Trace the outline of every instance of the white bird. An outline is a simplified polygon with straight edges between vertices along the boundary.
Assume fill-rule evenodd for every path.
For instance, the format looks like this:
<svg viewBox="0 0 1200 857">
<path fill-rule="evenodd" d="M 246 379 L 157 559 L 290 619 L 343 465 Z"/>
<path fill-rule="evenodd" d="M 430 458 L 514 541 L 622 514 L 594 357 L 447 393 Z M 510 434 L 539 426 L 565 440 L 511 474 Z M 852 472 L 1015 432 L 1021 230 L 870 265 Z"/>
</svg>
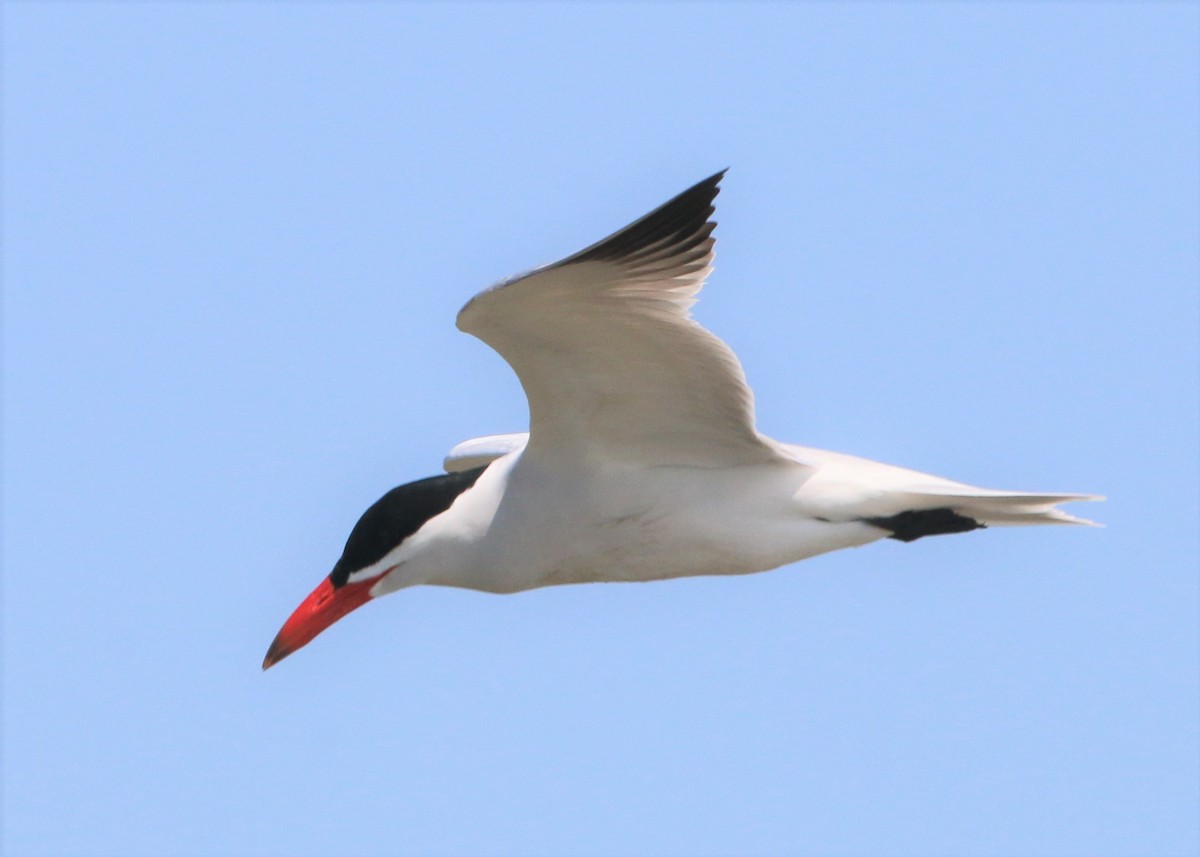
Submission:
<svg viewBox="0 0 1200 857">
<path fill-rule="evenodd" d="M 853 456 L 777 442 L 756 431 L 752 397 L 739 362 L 728 346 L 691 319 L 690 311 L 713 263 L 713 205 L 723 171 L 697 184 L 615 234 L 565 259 L 502 281 L 472 298 L 458 314 L 457 326 L 492 346 L 515 369 L 529 401 L 530 431 L 466 440 L 445 458 L 446 474 L 399 486 L 370 507 L 356 524 L 334 569 L 286 621 L 262 662 L 265 669 L 304 645 L 335 621 L 370 600 L 410 586 L 429 584 L 511 593 L 549 585 L 603 581 L 645 581 L 696 575 L 730 575 L 764 571 L 836 549 L 858 546 L 887 537 L 904 541 L 998 525 L 1091 523 L 1054 508 L 1064 501 L 1100 499 L 1091 495 L 990 490 Z"/>
</svg>

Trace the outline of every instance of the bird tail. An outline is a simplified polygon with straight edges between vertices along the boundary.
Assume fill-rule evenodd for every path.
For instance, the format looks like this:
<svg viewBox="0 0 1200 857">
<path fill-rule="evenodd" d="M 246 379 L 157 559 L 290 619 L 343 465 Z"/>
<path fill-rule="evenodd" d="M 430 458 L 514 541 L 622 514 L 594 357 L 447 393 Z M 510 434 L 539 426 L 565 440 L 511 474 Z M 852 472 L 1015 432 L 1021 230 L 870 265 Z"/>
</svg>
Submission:
<svg viewBox="0 0 1200 857">
<path fill-rule="evenodd" d="M 979 488 L 966 485 L 931 486 L 914 486 L 900 493 L 907 495 L 908 507 L 915 510 L 928 509 L 949 509 L 984 526 L 1012 526 L 1053 524 L 1100 525 L 1056 508 L 1058 504 L 1067 502 L 1104 500 L 1102 496 L 1081 494 L 1013 492 Z"/>
</svg>

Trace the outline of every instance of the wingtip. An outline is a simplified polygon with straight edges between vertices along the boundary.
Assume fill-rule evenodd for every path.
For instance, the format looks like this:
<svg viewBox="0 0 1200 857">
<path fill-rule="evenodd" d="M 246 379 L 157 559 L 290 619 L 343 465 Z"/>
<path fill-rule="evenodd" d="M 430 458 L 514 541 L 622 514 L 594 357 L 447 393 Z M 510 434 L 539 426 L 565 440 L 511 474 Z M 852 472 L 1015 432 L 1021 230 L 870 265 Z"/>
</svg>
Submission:
<svg viewBox="0 0 1200 857">
<path fill-rule="evenodd" d="M 721 189 L 720 185 L 730 167 L 725 167 L 704 179 L 696 183 L 686 191 L 682 192 L 679 196 L 695 193 L 696 191 L 704 189 L 711 191 L 711 199 L 715 199 Z"/>
<path fill-rule="evenodd" d="M 715 200 L 720 190 L 719 183 L 729 168 L 725 168 L 679 193 L 647 214 L 592 245 L 554 264 L 563 265 L 591 261 L 616 261 L 637 259 L 644 262 L 661 260 L 691 250 L 709 238 L 714 227 Z M 710 253 L 711 243 L 703 252 Z"/>
</svg>

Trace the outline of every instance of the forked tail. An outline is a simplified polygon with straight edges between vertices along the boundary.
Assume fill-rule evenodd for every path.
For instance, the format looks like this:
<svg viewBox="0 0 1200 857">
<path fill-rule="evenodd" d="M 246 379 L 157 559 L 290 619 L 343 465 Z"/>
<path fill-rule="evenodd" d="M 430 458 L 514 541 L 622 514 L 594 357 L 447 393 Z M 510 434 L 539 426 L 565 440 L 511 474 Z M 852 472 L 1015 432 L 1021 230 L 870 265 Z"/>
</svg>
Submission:
<svg viewBox="0 0 1200 857">
<path fill-rule="evenodd" d="M 1104 499 L 1098 495 L 1027 493 L 980 489 L 964 485 L 943 486 L 931 485 L 912 488 L 889 496 L 889 500 L 903 504 L 906 510 L 892 516 L 867 518 L 867 522 L 891 530 L 891 537 L 903 541 L 912 541 L 924 536 L 962 532 L 983 527 L 1053 524 L 1072 524 L 1098 526 L 1095 522 L 1075 516 L 1056 508 L 1057 504 L 1066 502 Z"/>
</svg>

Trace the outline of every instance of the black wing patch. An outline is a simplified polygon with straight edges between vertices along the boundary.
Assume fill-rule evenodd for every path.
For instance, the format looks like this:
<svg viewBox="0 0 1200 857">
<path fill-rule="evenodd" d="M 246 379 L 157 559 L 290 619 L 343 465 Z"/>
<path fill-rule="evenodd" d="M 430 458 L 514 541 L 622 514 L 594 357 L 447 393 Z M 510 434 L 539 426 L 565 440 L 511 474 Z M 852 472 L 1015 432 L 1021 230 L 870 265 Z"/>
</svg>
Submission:
<svg viewBox="0 0 1200 857">
<path fill-rule="evenodd" d="M 926 536 L 966 532 L 987 526 L 977 521 L 960 514 L 949 508 L 937 508 L 937 509 L 908 511 L 884 518 L 873 518 L 863 519 L 866 523 L 892 531 L 889 538 L 907 542 L 911 542 Z"/>
</svg>

